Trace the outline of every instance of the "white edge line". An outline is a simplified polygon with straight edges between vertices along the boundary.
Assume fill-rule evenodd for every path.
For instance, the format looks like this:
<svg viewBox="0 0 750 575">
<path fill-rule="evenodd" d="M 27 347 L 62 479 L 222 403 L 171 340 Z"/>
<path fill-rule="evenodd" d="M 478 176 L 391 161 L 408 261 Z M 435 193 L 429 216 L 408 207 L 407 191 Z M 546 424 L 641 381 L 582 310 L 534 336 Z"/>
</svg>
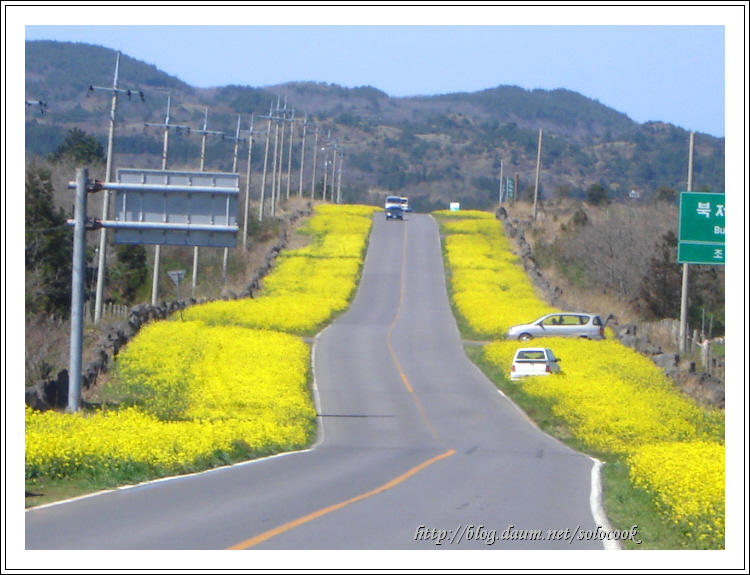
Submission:
<svg viewBox="0 0 750 575">
<path fill-rule="evenodd" d="M 313 380 L 312 384 L 313 398 L 317 416 L 318 432 L 315 443 L 307 449 L 280 453 L 269 456 L 244 461 L 196 472 L 159 478 L 131 485 L 126 485 L 95 492 L 72 498 L 31 507 L 25 509 L 26 513 L 37 510 L 78 501 L 109 493 L 131 489 L 156 483 L 180 479 L 189 477 L 228 469 L 234 467 L 248 465 L 284 456 L 300 453 L 312 452 L 321 445 L 324 439 L 324 429 L 320 397 L 315 369 L 315 355 L 318 338 L 336 321 L 334 320 L 314 336 L 310 357 Z M 363 268 L 367 257 L 368 249 L 363 260 Z M 358 290 L 361 280 L 361 276 L 357 286 Z"/>
<path fill-rule="evenodd" d="M 137 484 L 120 486 L 112 489 L 108 489 L 71 498 L 31 507 L 25 509 L 26 513 L 55 506 L 74 502 L 113 492 L 123 491 L 152 484 L 185 478 L 225 470 L 230 468 L 248 465 L 276 458 L 299 453 L 306 453 L 314 450 L 322 443 L 324 436 L 324 429 L 320 406 L 320 400 L 315 373 L 315 351 L 318 337 L 332 324 L 330 324 L 315 336 L 311 352 L 311 367 L 313 375 L 312 391 L 317 415 L 318 429 L 318 436 L 315 443 L 307 449 L 280 453 L 264 457 L 239 462 L 192 473 L 169 476 L 146 481 Z"/>
<path fill-rule="evenodd" d="M 591 487 L 589 501 L 593 518 L 597 526 L 601 526 L 602 530 L 609 531 L 613 530 L 604 510 L 602 495 L 603 495 L 601 476 L 601 468 L 604 464 L 599 460 L 587 454 L 578 451 L 572 448 L 559 439 L 543 431 L 535 421 L 509 397 L 489 379 L 489 378 L 474 362 L 469 361 L 479 373 L 483 375 L 493 388 L 515 408 L 530 423 L 538 430 L 564 447 L 582 455 L 590 459 L 593 463 L 591 471 Z M 603 545 L 605 550 L 623 550 L 618 540 L 603 539 Z"/>
<path fill-rule="evenodd" d="M 599 460 L 589 456 L 593 461 L 593 465 L 591 471 L 591 485 L 590 502 L 591 510 L 597 525 L 600 525 L 605 532 L 610 533 L 614 530 L 609 522 L 604 509 L 602 495 L 601 468 L 604 464 Z M 622 550 L 622 546 L 618 540 L 605 538 L 602 541 L 605 550 Z"/>
</svg>

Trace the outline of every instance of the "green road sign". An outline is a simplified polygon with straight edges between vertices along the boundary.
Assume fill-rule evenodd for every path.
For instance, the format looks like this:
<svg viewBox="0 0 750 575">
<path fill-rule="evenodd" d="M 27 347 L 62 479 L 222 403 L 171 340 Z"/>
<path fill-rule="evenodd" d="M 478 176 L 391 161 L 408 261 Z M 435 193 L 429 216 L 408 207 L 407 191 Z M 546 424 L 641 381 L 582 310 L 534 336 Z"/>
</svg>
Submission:
<svg viewBox="0 0 750 575">
<path fill-rule="evenodd" d="M 678 242 L 678 263 L 689 264 L 725 264 L 725 194 L 686 192 L 680 192 L 680 208 Z"/>
<path fill-rule="evenodd" d="M 680 202 L 679 241 L 724 244 L 725 216 L 725 194 L 682 192 L 680 196 Z"/>
<path fill-rule="evenodd" d="M 511 200 L 515 198 L 515 191 L 514 187 L 515 183 L 514 178 L 508 178 L 507 177 L 506 182 L 507 200 Z"/>
<path fill-rule="evenodd" d="M 685 264 L 708 264 L 721 265 L 725 264 L 725 246 L 718 244 L 704 244 L 684 242 L 678 243 L 678 263 Z"/>
</svg>

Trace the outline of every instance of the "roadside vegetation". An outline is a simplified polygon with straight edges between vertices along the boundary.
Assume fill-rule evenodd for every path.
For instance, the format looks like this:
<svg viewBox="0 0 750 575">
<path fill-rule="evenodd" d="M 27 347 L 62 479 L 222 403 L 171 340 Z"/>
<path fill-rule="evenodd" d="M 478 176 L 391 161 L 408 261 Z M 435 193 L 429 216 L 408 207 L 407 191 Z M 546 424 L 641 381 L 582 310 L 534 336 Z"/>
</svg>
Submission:
<svg viewBox="0 0 750 575">
<path fill-rule="evenodd" d="M 309 245 L 287 252 L 265 282 L 264 291 L 255 299 L 212 303 L 191 307 L 181 316 L 175 313 L 169 320 L 148 324 L 117 356 L 114 375 L 101 392 L 101 403 L 75 414 L 26 410 L 26 469 L 27 491 L 56 488 L 66 479 L 86 491 L 127 484 L 172 474 L 191 472 L 274 453 L 306 448 L 316 437 L 316 414 L 310 390 L 310 349 L 300 336 L 314 334 L 346 307 L 355 293 L 372 221 L 373 207 L 320 205 L 302 233 L 309 235 Z M 281 309 L 297 300 L 290 313 L 282 314 L 266 326 L 259 305 L 282 297 Z M 248 321 L 248 314 L 261 320 Z"/>
<path fill-rule="evenodd" d="M 683 395 L 651 361 L 614 340 L 610 331 L 606 341 L 597 342 L 558 338 L 534 340 L 540 345 L 552 347 L 558 357 L 563 357 L 562 374 L 510 382 L 509 373 L 513 353 L 525 343 L 501 340 L 507 328 L 555 310 L 540 301 L 513 252 L 500 222 L 491 215 L 478 212 L 439 212 L 452 300 L 466 337 L 496 340 L 480 349 L 469 350 L 470 356 L 506 394 L 519 404 L 544 430 L 576 448 L 604 461 L 605 503 L 608 515 L 618 530 L 637 524 L 643 544 L 632 548 L 687 549 L 721 549 L 724 545 L 724 420 L 722 411 L 706 409 Z"/>
</svg>

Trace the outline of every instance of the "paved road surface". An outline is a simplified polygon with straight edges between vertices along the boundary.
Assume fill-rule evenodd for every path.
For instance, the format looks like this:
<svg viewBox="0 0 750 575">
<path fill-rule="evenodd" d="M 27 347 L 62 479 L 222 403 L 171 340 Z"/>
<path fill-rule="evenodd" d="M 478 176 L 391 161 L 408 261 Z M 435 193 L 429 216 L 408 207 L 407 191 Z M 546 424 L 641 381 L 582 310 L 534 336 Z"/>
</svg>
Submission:
<svg viewBox="0 0 750 575">
<path fill-rule="evenodd" d="M 597 529 L 590 503 L 593 461 L 542 433 L 482 375 L 466 357 L 447 299 L 437 223 L 427 215 L 410 214 L 405 222 L 389 221 L 377 213 L 360 286 L 351 308 L 316 338 L 313 356 L 322 434 L 313 449 L 212 471 L 129 488 L 26 512 L 26 549 L 511 549 L 603 549 L 602 541 L 579 539 L 580 533 Z M 549 530 L 567 531 L 569 540 L 547 540 Z"/>
</svg>

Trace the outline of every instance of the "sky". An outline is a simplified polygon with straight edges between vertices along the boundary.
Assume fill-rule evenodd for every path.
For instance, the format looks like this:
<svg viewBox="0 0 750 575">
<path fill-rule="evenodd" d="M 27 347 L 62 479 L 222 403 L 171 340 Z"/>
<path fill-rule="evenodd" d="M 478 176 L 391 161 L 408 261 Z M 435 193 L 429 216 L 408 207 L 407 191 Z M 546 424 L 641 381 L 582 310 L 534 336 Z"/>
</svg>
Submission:
<svg viewBox="0 0 750 575">
<path fill-rule="evenodd" d="M 67 2 L 3 4 L 3 222 L 3 286 L 19 292 L 21 282 L 5 283 L 23 272 L 23 251 L 8 248 L 9 229 L 20 235 L 19 220 L 8 215 L 21 213 L 22 194 L 6 192 L 23 187 L 23 146 L 9 145 L 23 130 L 24 115 L 11 102 L 20 102 L 24 79 L 23 41 L 36 39 L 85 42 L 122 51 L 198 88 L 234 84 L 262 87 L 293 81 L 328 82 L 350 87 L 370 85 L 394 97 L 476 91 L 509 84 L 528 89 L 569 89 L 626 114 L 636 122 L 664 121 L 694 132 L 727 138 L 727 188 L 735 207 L 727 211 L 729 252 L 727 298 L 738 312 L 726 319 L 738 336 L 727 339 L 727 357 L 744 357 L 747 320 L 743 289 L 745 233 L 744 166 L 746 151 L 746 2 L 723 2 L 721 7 L 682 2 L 666 6 L 637 6 L 624 2 L 580 6 L 521 3 L 510 5 L 473 2 L 471 6 L 433 2 L 428 6 L 373 6 L 275 3 L 271 6 L 223 2 L 221 6 L 190 3 L 129 3 L 77 6 Z M 728 457 L 727 490 L 742 494 L 742 468 L 731 468 L 745 461 Z M 728 548 L 741 549 L 741 516 L 727 514 Z M 727 425 L 734 424 L 741 438 L 744 400 L 727 401 Z M 3 297 L 4 331 L 23 322 L 23 305 L 7 306 Z M 23 357 L 17 337 L 3 348 L 3 359 Z M 9 452 L 14 468 L 23 464 L 23 445 L 19 441 Z M 9 405 L 20 405 L 20 385 L 8 386 Z M 697 568 L 715 566 L 716 557 L 694 556 Z M 21 473 L 8 478 L 14 493 L 20 493 Z M 741 383 L 740 361 L 728 367 Z M 76 553 L 70 566 L 85 567 L 82 556 Z M 15 520 L 23 522 L 22 511 L 12 508 Z M 14 293 L 9 301 L 20 301 L 20 293 Z"/>
<path fill-rule="evenodd" d="M 730 62 L 725 59 L 725 43 L 743 39 L 725 29 L 738 17 L 738 9 L 714 8 L 564 7 L 447 6 L 437 7 L 247 7 L 212 8 L 179 6 L 175 7 L 76 8 L 27 10 L 23 39 L 84 42 L 111 48 L 161 69 L 197 88 L 234 84 L 261 87 L 296 81 L 328 82 L 347 87 L 372 86 L 394 97 L 477 91 L 503 85 L 513 85 L 528 89 L 570 89 L 623 113 L 638 122 L 664 121 L 692 131 L 725 137 L 725 80 Z"/>
</svg>

